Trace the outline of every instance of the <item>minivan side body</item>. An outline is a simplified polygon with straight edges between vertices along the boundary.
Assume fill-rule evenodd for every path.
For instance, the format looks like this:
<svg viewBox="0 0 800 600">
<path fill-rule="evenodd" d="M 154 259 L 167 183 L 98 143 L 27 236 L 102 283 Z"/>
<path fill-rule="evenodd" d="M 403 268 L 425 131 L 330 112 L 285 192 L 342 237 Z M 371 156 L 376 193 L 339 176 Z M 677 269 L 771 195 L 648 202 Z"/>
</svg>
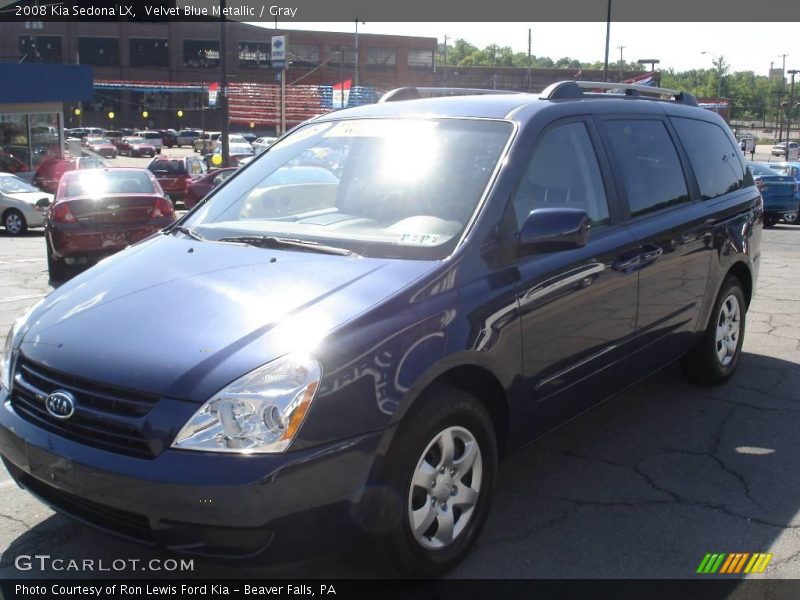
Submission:
<svg viewBox="0 0 800 600">
<path fill-rule="evenodd" d="M 717 114 L 681 104 L 623 97 L 549 100 L 526 94 L 413 100 L 348 109 L 315 119 L 307 128 L 354 120 L 436 118 L 507 123 L 508 143 L 452 253 L 440 259 L 336 255 L 203 241 L 176 230 L 152 237 L 107 260 L 57 290 L 31 313 L 14 337 L 15 360 L 11 391 L 0 389 L 0 454 L 15 480 L 61 511 L 128 538 L 207 555 L 245 556 L 271 551 L 275 557 L 319 539 L 320 526 L 354 528 L 373 536 L 389 535 L 404 564 L 416 565 L 418 574 L 441 572 L 463 556 L 480 530 L 489 499 L 474 504 L 476 525 L 440 553 L 424 530 L 420 547 L 380 516 L 400 497 L 401 516 L 407 492 L 396 493 L 394 474 L 425 462 L 402 453 L 450 405 L 462 416 L 454 435 L 482 449 L 483 476 L 490 488 L 495 461 L 684 355 L 705 340 L 720 307 L 720 293 L 735 280 L 748 304 L 757 280 L 763 206 L 733 135 Z M 177 434 L 202 404 L 223 387 L 306 343 L 323 369 L 315 397 L 292 444 L 286 452 L 245 455 L 195 451 L 172 447 Z M 69 431 L 44 411 L 29 388 L 52 394 L 58 387 L 98 397 L 96 421 Z M 216 199 L 234 198 L 260 176 L 258 169 L 280 153 L 281 141 L 215 189 L 176 225 L 193 224 Z M 523 234 L 537 210 L 562 218 L 585 213 L 580 242 L 563 245 Z M 125 415 L 101 414 L 103 395 L 130 407 Z M 190 296 L 192 311 L 151 310 Z M 434 476 L 457 499 L 462 484 Z M 491 424 L 470 438 L 462 433 L 483 420 Z M 446 510 L 447 497 L 431 490 L 432 498 Z"/>
</svg>

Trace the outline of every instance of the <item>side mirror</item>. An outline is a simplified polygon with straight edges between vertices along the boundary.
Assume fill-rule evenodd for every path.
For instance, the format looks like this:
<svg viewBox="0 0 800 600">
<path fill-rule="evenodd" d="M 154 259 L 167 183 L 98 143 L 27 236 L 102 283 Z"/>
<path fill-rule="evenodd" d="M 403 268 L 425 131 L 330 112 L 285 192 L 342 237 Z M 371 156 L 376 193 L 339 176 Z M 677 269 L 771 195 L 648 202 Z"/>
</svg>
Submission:
<svg viewBox="0 0 800 600">
<path fill-rule="evenodd" d="M 519 244 L 526 249 L 555 250 L 573 249 L 585 246 L 588 242 L 591 225 L 588 215 L 582 210 L 570 208 L 538 208 L 530 212 L 519 233 Z"/>
</svg>

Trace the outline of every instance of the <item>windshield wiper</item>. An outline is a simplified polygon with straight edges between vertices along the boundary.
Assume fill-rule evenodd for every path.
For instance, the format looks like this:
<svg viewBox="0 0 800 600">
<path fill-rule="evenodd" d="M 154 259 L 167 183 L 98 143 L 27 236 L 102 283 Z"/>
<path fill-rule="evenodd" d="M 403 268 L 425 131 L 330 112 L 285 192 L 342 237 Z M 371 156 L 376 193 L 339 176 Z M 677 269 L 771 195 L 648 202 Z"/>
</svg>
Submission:
<svg viewBox="0 0 800 600">
<path fill-rule="evenodd" d="M 290 238 L 280 238 L 272 236 L 237 236 L 222 238 L 216 241 L 225 242 L 243 243 L 258 247 L 275 249 L 288 248 L 294 248 L 327 254 L 346 256 L 360 256 L 355 252 L 346 248 L 322 244 L 313 241 Z"/>
<path fill-rule="evenodd" d="M 200 234 L 188 228 L 181 225 L 176 225 L 170 229 L 169 233 L 176 231 L 183 233 L 193 239 L 200 241 L 205 241 L 205 238 Z"/>
</svg>

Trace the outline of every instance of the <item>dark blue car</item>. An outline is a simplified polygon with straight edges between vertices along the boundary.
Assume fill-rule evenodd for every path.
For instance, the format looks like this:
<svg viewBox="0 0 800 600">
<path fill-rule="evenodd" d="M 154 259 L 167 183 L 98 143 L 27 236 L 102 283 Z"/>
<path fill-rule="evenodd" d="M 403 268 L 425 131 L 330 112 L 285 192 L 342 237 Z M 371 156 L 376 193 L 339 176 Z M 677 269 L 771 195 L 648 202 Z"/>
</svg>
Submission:
<svg viewBox="0 0 800 600">
<path fill-rule="evenodd" d="M 756 283 L 763 215 L 761 198 L 726 123 L 683 93 L 629 86 L 627 95 L 597 94 L 567 81 L 538 94 L 481 95 L 379 103 L 322 116 L 296 129 L 222 184 L 176 224 L 103 262 L 65 284 L 17 321 L 6 339 L 0 394 L 0 455 L 15 480 L 58 511 L 110 532 L 179 551 L 210 555 L 287 557 L 292 546 L 307 554 L 340 528 L 378 543 L 396 567 L 420 576 L 442 573 L 462 559 L 478 536 L 490 509 L 498 459 L 676 359 L 693 381 L 714 385 L 731 377 L 740 358 L 747 309 Z M 310 163 L 337 173 L 327 181 L 284 177 L 287 168 Z"/>
<path fill-rule="evenodd" d="M 800 203 L 800 162 L 784 162 L 782 163 L 768 163 L 767 166 L 780 175 L 792 177 L 797 184 L 796 194 Z M 790 224 L 799 224 L 797 213 L 788 213 L 783 216 L 783 221 Z"/>
<path fill-rule="evenodd" d="M 790 174 L 785 174 L 773 169 L 771 164 L 748 162 L 749 166 L 756 184 L 762 196 L 764 204 L 764 227 L 771 227 L 781 220 L 793 223 L 797 220 L 798 208 L 800 204 L 800 197 L 798 197 L 798 181 Z"/>
</svg>

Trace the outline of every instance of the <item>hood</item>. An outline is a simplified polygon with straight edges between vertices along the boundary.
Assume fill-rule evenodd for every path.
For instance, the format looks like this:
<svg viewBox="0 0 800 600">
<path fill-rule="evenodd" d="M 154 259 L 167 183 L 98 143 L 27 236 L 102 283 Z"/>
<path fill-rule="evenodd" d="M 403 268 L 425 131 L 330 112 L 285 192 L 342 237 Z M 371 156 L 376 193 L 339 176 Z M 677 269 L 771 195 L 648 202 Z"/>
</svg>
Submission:
<svg viewBox="0 0 800 600">
<path fill-rule="evenodd" d="M 45 192 L 17 192 L 13 193 L 3 193 L 5 197 L 35 205 L 40 199 L 46 198 L 51 204 L 53 200 L 53 195 Z"/>
<path fill-rule="evenodd" d="M 253 369 L 293 350 L 314 353 L 315 345 L 330 332 L 436 268 L 437 262 L 342 257 L 301 251 L 272 250 L 237 244 L 201 242 L 160 234 L 107 259 L 53 292 L 31 315 L 19 350 L 29 359 L 70 375 L 114 386 L 179 399 L 203 402 L 224 386 Z"/>
</svg>

